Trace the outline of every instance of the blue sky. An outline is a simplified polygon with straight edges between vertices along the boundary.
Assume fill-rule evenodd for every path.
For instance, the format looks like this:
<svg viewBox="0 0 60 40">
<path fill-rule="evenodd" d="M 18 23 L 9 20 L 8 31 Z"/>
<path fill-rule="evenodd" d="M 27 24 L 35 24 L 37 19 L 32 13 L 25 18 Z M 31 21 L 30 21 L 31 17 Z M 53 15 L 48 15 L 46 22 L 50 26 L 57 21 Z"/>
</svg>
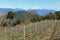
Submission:
<svg viewBox="0 0 60 40">
<path fill-rule="evenodd" d="M 19 8 L 28 9 L 32 8 L 30 9 L 39 9 L 37 8 L 44 9 L 49 9 L 60 10 L 60 0 L 0 0 L 0 8 Z"/>
</svg>

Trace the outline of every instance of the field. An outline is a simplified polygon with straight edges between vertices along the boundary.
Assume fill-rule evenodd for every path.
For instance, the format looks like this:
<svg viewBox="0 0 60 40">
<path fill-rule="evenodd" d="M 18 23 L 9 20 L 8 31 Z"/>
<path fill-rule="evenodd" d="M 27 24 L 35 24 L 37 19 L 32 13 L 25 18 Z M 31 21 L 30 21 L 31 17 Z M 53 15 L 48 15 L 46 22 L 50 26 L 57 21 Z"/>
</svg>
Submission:
<svg viewBox="0 0 60 40">
<path fill-rule="evenodd" d="M 42 20 L 44 21 L 34 23 L 30 23 L 26 25 L 22 24 L 23 25 L 18 25 L 14 27 L 0 27 L 0 40 L 48 40 L 58 38 L 60 38 L 60 20 L 56 21 L 58 20 Z"/>
</svg>

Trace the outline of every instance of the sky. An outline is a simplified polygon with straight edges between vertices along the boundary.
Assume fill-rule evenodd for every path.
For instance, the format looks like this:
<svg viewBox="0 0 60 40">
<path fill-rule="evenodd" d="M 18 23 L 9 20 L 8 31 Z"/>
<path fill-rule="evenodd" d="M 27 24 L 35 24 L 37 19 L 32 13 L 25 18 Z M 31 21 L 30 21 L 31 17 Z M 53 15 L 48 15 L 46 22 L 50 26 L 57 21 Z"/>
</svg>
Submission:
<svg viewBox="0 0 60 40">
<path fill-rule="evenodd" d="M 60 0 L 0 0 L 0 8 L 17 8 L 30 9 L 51 9 L 56 10 L 60 10 Z"/>
</svg>

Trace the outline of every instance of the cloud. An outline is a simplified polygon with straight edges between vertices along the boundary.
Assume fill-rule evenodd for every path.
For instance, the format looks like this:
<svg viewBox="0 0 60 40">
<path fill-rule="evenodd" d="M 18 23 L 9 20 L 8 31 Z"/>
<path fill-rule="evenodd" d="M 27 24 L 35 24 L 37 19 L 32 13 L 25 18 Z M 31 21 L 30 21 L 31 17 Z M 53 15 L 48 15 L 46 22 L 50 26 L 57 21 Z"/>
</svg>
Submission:
<svg viewBox="0 0 60 40">
<path fill-rule="evenodd" d="M 41 9 L 41 7 L 35 6 L 37 7 L 33 7 L 30 9 Z"/>
</svg>

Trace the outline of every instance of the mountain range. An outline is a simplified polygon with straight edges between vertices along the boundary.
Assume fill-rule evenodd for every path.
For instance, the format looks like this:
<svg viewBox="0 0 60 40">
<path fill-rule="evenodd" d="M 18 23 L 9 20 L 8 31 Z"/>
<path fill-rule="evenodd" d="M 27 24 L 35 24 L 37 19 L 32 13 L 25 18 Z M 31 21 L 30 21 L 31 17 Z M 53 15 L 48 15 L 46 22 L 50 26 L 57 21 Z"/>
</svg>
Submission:
<svg viewBox="0 0 60 40">
<path fill-rule="evenodd" d="M 38 14 L 42 16 L 43 16 L 49 13 L 50 12 L 54 13 L 56 10 L 52 10 L 46 9 L 29 9 L 27 10 L 15 8 L 16 9 L 10 8 L 0 8 L 0 15 L 1 15 L 5 14 L 10 11 L 17 12 L 18 15 L 19 10 L 21 12 L 22 11 L 33 12 Z"/>
<path fill-rule="evenodd" d="M 50 12 L 54 13 L 56 10 L 44 9 L 31 9 L 27 11 L 33 12 L 32 11 L 42 16 L 46 15 Z"/>
</svg>

